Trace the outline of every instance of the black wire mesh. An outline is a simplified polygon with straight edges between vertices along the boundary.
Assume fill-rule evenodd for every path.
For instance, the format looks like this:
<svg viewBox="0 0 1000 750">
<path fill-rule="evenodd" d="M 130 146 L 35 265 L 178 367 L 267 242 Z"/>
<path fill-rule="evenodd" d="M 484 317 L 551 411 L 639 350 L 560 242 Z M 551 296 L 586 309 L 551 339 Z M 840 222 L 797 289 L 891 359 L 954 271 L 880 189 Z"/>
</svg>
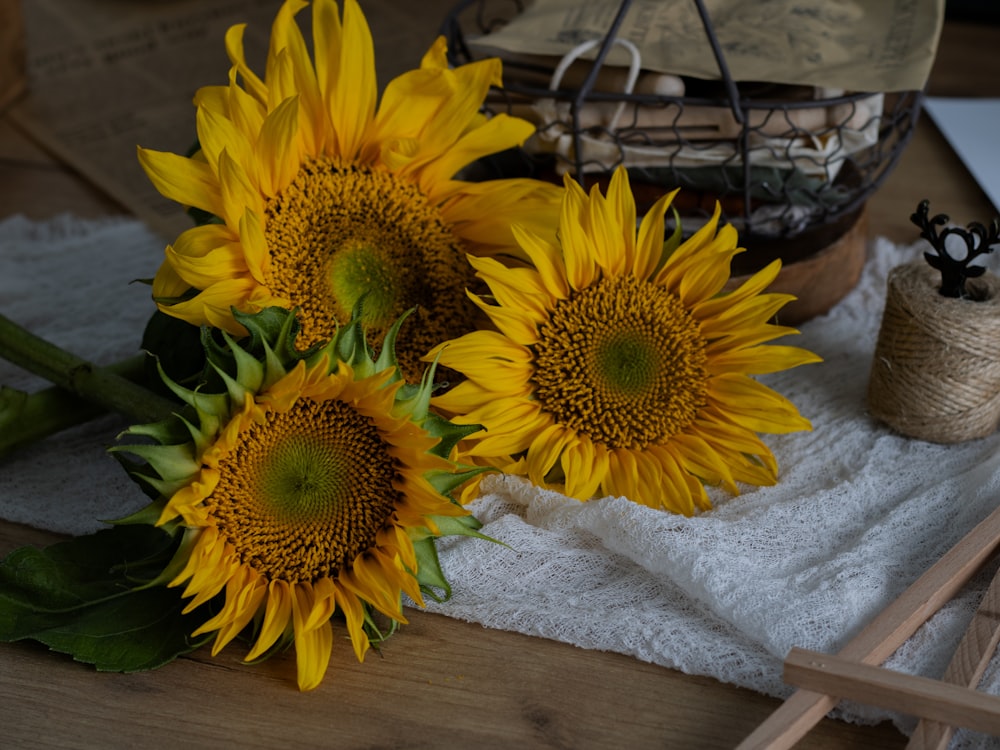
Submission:
<svg viewBox="0 0 1000 750">
<path fill-rule="evenodd" d="M 528 152 L 479 166 L 494 176 L 532 175 L 557 181 L 566 170 L 585 185 L 607 179 L 614 167 L 625 162 L 641 211 L 674 187 L 683 188 L 675 204 L 685 216 L 708 216 L 718 199 L 725 219 L 739 229 L 743 243 L 755 241 L 764 253 L 788 260 L 829 244 L 854 224 L 864 204 L 890 172 L 912 134 L 920 109 L 922 92 L 854 92 L 819 98 L 812 87 L 734 81 L 702 1 L 694 0 L 721 74 L 718 81 L 686 79 L 682 96 L 600 91 L 595 85 L 602 64 L 616 40 L 616 31 L 633 0 L 623 0 L 606 35 L 597 44 L 597 55 L 583 79 L 549 89 L 556 67 L 504 59 L 504 88 L 491 91 L 486 107 L 492 113 L 530 114 L 539 128 Z M 463 64 L 489 55 L 474 53 L 469 41 L 504 25 L 524 9 L 521 0 L 463 0 L 449 14 L 444 25 L 452 64 Z M 560 143 L 560 148 L 538 148 L 545 143 Z"/>
</svg>

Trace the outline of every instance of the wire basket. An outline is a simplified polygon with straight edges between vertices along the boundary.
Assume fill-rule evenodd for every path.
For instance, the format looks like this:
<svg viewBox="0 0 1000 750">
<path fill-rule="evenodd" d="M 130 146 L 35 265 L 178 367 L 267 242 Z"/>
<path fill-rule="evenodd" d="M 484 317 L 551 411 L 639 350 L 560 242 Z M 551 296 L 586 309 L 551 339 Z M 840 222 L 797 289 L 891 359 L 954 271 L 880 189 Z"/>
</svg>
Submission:
<svg viewBox="0 0 1000 750">
<path fill-rule="evenodd" d="M 641 211 L 670 189 L 682 188 L 675 205 L 684 216 L 706 217 L 719 201 L 725 219 L 739 230 L 743 244 L 754 246 L 755 266 L 779 256 L 787 262 L 829 245 L 855 225 L 865 203 L 890 172 L 912 134 L 920 109 L 922 92 L 853 92 L 824 97 L 811 87 L 734 81 L 702 0 L 694 0 L 720 73 L 717 82 L 686 78 L 683 94 L 641 93 L 630 86 L 623 91 L 600 90 L 596 84 L 604 62 L 613 47 L 624 43 L 615 36 L 633 0 L 623 0 L 605 37 L 589 41 L 597 55 L 572 82 L 559 67 L 504 58 L 504 88 L 492 90 L 485 107 L 492 113 L 505 112 L 535 120 L 538 129 L 525 151 L 477 167 L 489 176 L 529 175 L 557 181 L 568 171 L 585 186 L 607 180 L 615 166 L 625 163 Z M 469 41 L 507 23 L 524 9 L 521 0 L 465 0 L 454 7 L 443 25 L 452 64 L 464 64 L 488 55 L 475 56 Z"/>
</svg>

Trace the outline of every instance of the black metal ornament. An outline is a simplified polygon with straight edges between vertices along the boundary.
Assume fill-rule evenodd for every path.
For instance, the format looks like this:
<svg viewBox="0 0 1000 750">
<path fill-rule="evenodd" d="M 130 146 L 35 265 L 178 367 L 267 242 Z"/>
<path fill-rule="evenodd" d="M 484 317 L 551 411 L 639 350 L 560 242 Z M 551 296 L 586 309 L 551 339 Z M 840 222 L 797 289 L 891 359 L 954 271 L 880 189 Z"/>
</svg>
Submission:
<svg viewBox="0 0 1000 750">
<path fill-rule="evenodd" d="M 993 245 L 1000 243 L 1000 220 L 994 219 L 989 228 L 978 222 L 968 224 L 966 230 L 959 227 L 947 227 L 939 232 L 938 228 L 948 223 L 949 217 L 943 213 L 929 217 L 929 200 L 924 199 L 919 205 L 915 213 L 909 219 L 921 229 L 920 236 L 929 241 L 935 253 L 925 252 L 924 256 L 929 265 L 941 273 L 942 280 L 939 292 L 942 296 L 966 299 L 973 299 L 966 286 L 966 280 L 984 275 L 985 266 L 969 264 L 978 257 L 993 251 Z M 963 240 L 967 251 L 964 258 L 955 258 L 946 248 L 947 237 L 955 234 Z"/>
</svg>

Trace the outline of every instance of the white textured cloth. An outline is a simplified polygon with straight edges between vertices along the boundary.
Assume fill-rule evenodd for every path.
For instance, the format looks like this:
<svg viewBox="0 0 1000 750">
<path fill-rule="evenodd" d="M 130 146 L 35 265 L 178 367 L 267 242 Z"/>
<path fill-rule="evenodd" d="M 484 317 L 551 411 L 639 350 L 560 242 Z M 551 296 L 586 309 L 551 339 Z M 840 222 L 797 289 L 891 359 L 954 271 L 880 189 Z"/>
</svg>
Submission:
<svg viewBox="0 0 1000 750">
<path fill-rule="evenodd" d="M 453 617 L 602 650 L 610 650 L 783 697 L 792 691 L 781 680 L 782 660 L 792 645 L 834 653 L 995 507 L 1000 497 L 1000 435 L 959 445 L 937 445 L 904 438 L 873 422 L 866 412 L 865 395 L 889 268 L 919 257 L 920 249 L 876 240 L 860 285 L 826 316 L 807 323 L 793 343 L 819 353 L 825 362 L 769 377 L 766 382 L 791 399 L 813 423 L 814 431 L 767 439 L 781 466 L 779 484 L 751 490 L 735 498 L 716 496 L 717 509 L 693 518 L 676 517 L 611 497 L 583 504 L 511 477 L 488 477 L 472 510 L 485 523 L 484 532 L 508 546 L 467 538 L 445 539 L 440 546 L 443 567 L 455 590 L 451 601 L 428 608 Z M 143 324 L 152 310 L 146 287 L 127 282 L 152 275 L 161 260 L 163 243 L 135 220 L 81 221 L 65 217 L 37 224 L 18 217 L 0 223 L 0 311 L 56 342 L 101 364 L 136 353 Z M 118 517 L 145 504 L 145 498 L 103 451 L 122 423 L 112 416 L 70 431 L 0 461 L 0 517 L 62 532 L 81 533 L 98 528 L 97 519 Z M 996 567 L 991 565 L 886 663 L 897 670 L 940 676 Z M 869 707 L 844 705 L 839 714 L 857 720 L 876 720 L 890 715 Z M 21 387 L 38 384 L 0 362 L 0 383 Z M 993 747 L 992 739 L 960 731 L 953 747 Z M 1000 694 L 1000 662 L 994 661 L 981 688 Z M 914 722 L 893 716 L 907 732 Z"/>
</svg>

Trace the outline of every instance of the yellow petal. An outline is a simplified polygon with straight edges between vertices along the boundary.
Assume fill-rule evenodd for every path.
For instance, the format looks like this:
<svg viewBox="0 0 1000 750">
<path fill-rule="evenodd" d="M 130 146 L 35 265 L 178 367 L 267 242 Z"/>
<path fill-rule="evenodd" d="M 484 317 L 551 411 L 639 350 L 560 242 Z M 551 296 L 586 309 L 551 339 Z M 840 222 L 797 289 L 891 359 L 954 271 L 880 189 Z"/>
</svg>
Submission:
<svg viewBox="0 0 1000 750">
<path fill-rule="evenodd" d="M 536 323 L 540 323 L 548 318 L 548 313 L 554 301 L 548 293 L 535 269 L 527 268 L 510 268 L 492 258 L 480 258 L 469 256 L 469 263 L 477 271 L 477 275 L 486 282 L 495 298 L 502 306 L 516 308 L 528 314 Z"/>
<path fill-rule="evenodd" d="M 754 274 L 736 289 L 720 295 L 714 299 L 699 302 L 693 309 L 693 314 L 701 320 L 715 317 L 734 307 L 739 303 L 744 303 L 756 297 L 773 282 L 781 268 L 781 260 L 776 260 Z"/>
<path fill-rule="evenodd" d="M 332 91 L 327 91 L 328 116 L 333 125 L 337 147 L 336 153 L 343 158 L 352 159 L 357 155 L 373 122 L 377 95 L 377 86 L 373 42 L 367 22 L 356 0 L 344 0 L 342 35 L 338 65 Z"/>
<path fill-rule="evenodd" d="M 612 225 L 618 229 L 620 235 L 611 239 L 619 244 L 620 249 L 616 256 L 622 260 L 620 268 L 615 262 L 613 269 L 610 265 L 607 269 L 617 276 L 627 271 L 633 273 L 635 264 L 637 219 L 635 201 L 630 188 L 625 166 L 619 166 L 613 174 L 608 188 L 607 199 L 607 209 L 612 219 Z M 644 275 L 639 279 L 646 279 Z"/>
<path fill-rule="evenodd" d="M 587 501 L 594 496 L 606 476 L 609 464 L 608 451 L 603 445 L 595 445 L 586 434 L 578 433 L 576 442 L 566 447 L 561 456 L 561 462 L 565 479 L 565 491 L 568 496 Z"/>
<path fill-rule="evenodd" d="M 540 279 L 551 297 L 556 300 L 569 298 L 570 290 L 562 255 L 559 247 L 540 236 L 516 224 L 512 229 L 518 244 L 523 248 L 539 274 Z"/>
<path fill-rule="evenodd" d="M 576 432 L 561 425 L 553 423 L 537 434 L 531 442 L 526 458 L 528 475 L 533 483 L 544 486 L 545 482 L 545 477 L 559 459 L 563 451 L 568 445 L 575 444 L 576 440 Z"/>
<path fill-rule="evenodd" d="M 451 178 L 463 168 L 480 158 L 522 145 L 533 134 L 535 127 L 530 122 L 499 113 L 483 125 L 468 132 L 460 138 L 441 155 L 420 172 L 419 183 L 424 194 L 430 194 L 438 184 Z"/>
<path fill-rule="evenodd" d="M 720 485 L 732 493 L 736 493 L 737 489 L 731 472 L 726 461 L 722 458 L 712 445 L 694 430 L 688 434 L 684 433 L 672 436 L 666 445 L 650 447 L 654 454 L 665 452 L 684 469 L 710 485 L 716 486 Z"/>
<path fill-rule="evenodd" d="M 560 204 L 563 190 L 554 185 L 531 179 L 506 179 L 469 183 L 452 183 L 454 194 L 441 208 L 443 218 L 452 225 L 461 237 L 472 244 L 471 251 L 478 255 L 500 252 L 526 260 L 528 256 L 517 253 L 514 229 L 543 237 L 547 243 L 555 243 Z M 431 199 L 439 192 L 435 189 Z"/>
<path fill-rule="evenodd" d="M 413 139 L 419 142 L 419 148 L 408 168 L 416 170 L 445 155 L 455 142 L 472 128 L 484 124 L 478 113 L 490 86 L 499 84 L 501 65 L 497 59 L 489 59 L 468 64 L 453 70 L 433 64 L 415 71 L 409 71 L 391 81 L 384 92 L 375 123 L 374 141 L 379 143 L 399 139 Z M 439 38 L 434 46 L 444 51 L 444 40 Z M 431 54 L 424 59 L 434 59 L 437 55 Z"/>
<path fill-rule="evenodd" d="M 633 453 L 627 449 L 613 449 L 608 452 L 609 463 L 608 470 L 602 488 L 608 495 L 622 497 L 635 500 L 639 500 L 638 481 L 638 470 Z"/>
<path fill-rule="evenodd" d="M 228 226 L 237 228 L 247 210 L 262 212 L 264 207 L 259 192 L 250 182 L 245 171 L 237 161 L 230 157 L 228 151 L 224 150 L 219 157 L 219 179 L 222 193 L 223 211 L 222 217 Z"/>
<path fill-rule="evenodd" d="M 275 196 L 291 183 L 298 172 L 302 155 L 299 148 L 298 127 L 299 106 L 297 97 L 289 97 L 268 115 L 263 124 L 257 144 L 257 158 L 260 163 L 260 190 L 268 197 Z"/>
<path fill-rule="evenodd" d="M 207 163 L 175 154 L 140 148 L 138 150 L 138 159 L 150 180 L 159 192 L 165 197 L 183 205 L 198 208 L 216 216 L 223 216 L 223 207 L 218 180 Z"/>
<path fill-rule="evenodd" d="M 737 236 L 735 229 L 728 225 L 720 230 L 716 238 L 700 252 L 701 257 L 688 263 L 682 272 L 679 288 L 679 294 L 684 305 L 689 308 L 703 300 L 715 297 L 723 288 L 730 276 L 731 263 L 733 256 L 742 251 L 736 244 Z"/>
<path fill-rule="evenodd" d="M 345 618 L 348 632 L 357 660 L 361 662 L 370 646 L 370 641 L 363 628 L 365 618 L 362 603 L 354 594 L 346 591 L 338 585 L 335 594 L 336 602 Z"/>
<path fill-rule="evenodd" d="M 695 255 L 702 251 L 703 247 L 709 244 L 716 235 L 716 231 L 721 214 L 721 207 L 717 201 L 712 217 L 706 222 L 690 237 L 686 240 L 672 253 L 656 278 L 655 283 L 666 286 L 671 289 L 676 289 L 679 284 L 683 266 Z"/>
<path fill-rule="evenodd" d="M 662 260 L 665 228 L 664 214 L 671 204 L 679 189 L 675 189 L 661 197 L 651 208 L 643 218 L 639 228 L 633 272 L 637 279 L 650 279 Z"/>
<path fill-rule="evenodd" d="M 537 434 L 550 426 L 552 422 L 551 418 L 539 409 L 532 410 L 524 409 L 528 413 L 514 429 L 505 432 L 498 429 L 493 432 L 485 431 L 485 437 L 477 437 L 475 442 L 462 449 L 463 455 L 487 459 L 491 461 L 520 453 L 528 449 Z"/>
<path fill-rule="evenodd" d="M 230 26 L 225 36 L 225 45 L 230 60 L 242 79 L 245 88 L 261 105 L 266 104 L 268 96 L 266 87 L 263 82 L 248 66 L 245 59 L 243 40 L 246 24 L 242 23 Z"/>
<path fill-rule="evenodd" d="M 268 585 L 267 595 L 264 615 L 257 640 L 246 657 L 246 661 L 254 661 L 269 649 L 283 634 L 289 625 L 292 617 L 292 597 L 289 584 L 282 580 L 273 580 Z"/>
<path fill-rule="evenodd" d="M 183 319 L 196 325 L 210 324 L 238 336 L 245 336 L 246 330 L 232 318 L 231 307 L 236 306 L 239 310 L 250 297 L 257 285 L 250 277 L 224 280 L 209 286 L 190 299 L 168 305 L 159 305 L 160 309 L 171 316 Z"/>
<path fill-rule="evenodd" d="M 214 284 L 247 275 L 246 265 L 239 245 L 228 244 L 217 247 L 204 256 L 182 255 L 169 246 L 165 249 L 165 256 L 180 278 L 190 286 L 199 289 L 206 289 Z"/>
<path fill-rule="evenodd" d="M 560 239 L 566 271 L 566 277 L 572 289 L 581 290 L 593 284 L 597 277 L 596 252 L 591 238 L 585 229 L 586 221 L 586 195 L 578 184 L 568 174 L 564 179 L 565 189 L 559 226 Z"/>
<path fill-rule="evenodd" d="M 297 670 L 297 683 L 300 690 L 304 692 L 314 689 L 320 684 L 327 670 L 332 652 L 333 640 L 332 627 L 328 621 L 321 626 L 295 637 L 295 646 Z"/>
<path fill-rule="evenodd" d="M 639 478 L 638 483 L 639 497 L 636 499 L 651 507 L 661 507 L 672 512 L 687 516 L 692 515 L 694 510 L 694 496 L 692 489 L 700 490 L 700 486 L 696 481 L 692 482 L 690 477 L 669 454 L 660 453 L 658 458 L 666 460 L 657 460 L 657 456 L 649 453 L 637 453 L 635 456 Z"/>
<path fill-rule="evenodd" d="M 466 292 L 469 299 L 488 315 L 490 319 L 503 334 L 518 344 L 529 346 L 539 341 L 536 324 L 529 315 L 520 310 L 489 304 L 476 295 Z"/>
<path fill-rule="evenodd" d="M 224 118 L 228 118 L 229 114 L 229 94 L 227 86 L 217 85 L 201 86 L 195 93 L 192 101 L 196 108 L 204 108 Z M 204 145 L 200 144 L 204 148 Z"/>
<path fill-rule="evenodd" d="M 253 147 L 266 115 L 266 110 L 263 104 L 237 85 L 237 69 L 234 65 L 230 70 L 229 75 L 228 98 L 228 117 L 239 131 L 244 134 L 249 146 Z M 251 178 L 256 179 L 255 173 Z"/>
<path fill-rule="evenodd" d="M 622 231 L 605 197 L 600 193 L 599 186 L 596 184 L 592 186 L 586 208 L 585 230 L 591 239 L 594 252 L 594 260 L 605 276 L 612 277 L 620 276 L 626 267 L 622 244 Z"/>
<path fill-rule="evenodd" d="M 441 348 L 445 353 L 442 358 L 448 366 L 461 367 L 470 360 L 488 360 L 502 362 L 516 363 L 522 366 L 529 366 L 533 359 L 533 353 L 525 347 L 517 344 L 496 331 L 479 330 L 445 343 Z"/>
<path fill-rule="evenodd" d="M 199 144 L 207 161 L 217 176 L 220 176 L 220 158 L 224 151 L 239 164 L 242 175 L 249 181 L 249 175 L 257 176 L 256 163 L 252 144 L 241 130 L 229 119 L 205 107 L 200 107 L 196 115 Z M 257 192 L 255 183 L 251 189 L 252 194 Z"/>
<path fill-rule="evenodd" d="M 298 93 L 301 108 L 300 120 L 306 153 L 313 155 L 321 153 L 325 129 L 326 113 L 317 82 L 316 72 L 300 30 L 293 17 L 308 3 L 297 1 L 287 2 L 280 9 L 273 25 L 270 43 L 271 56 L 276 56 L 281 50 L 285 54 L 291 74 L 291 90 L 283 92 L 278 101 Z"/>
<path fill-rule="evenodd" d="M 750 375 L 772 373 L 811 363 L 821 362 L 822 358 L 807 350 L 796 347 L 781 345 L 763 345 L 727 351 L 710 357 L 708 369 L 711 374 L 720 374 L 726 372 L 738 372 Z"/>
<path fill-rule="evenodd" d="M 707 396 L 709 405 L 715 404 L 732 421 L 754 432 L 781 433 L 811 429 L 810 422 L 800 416 L 795 406 L 787 399 L 766 386 L 744 375 L 730 373 L 711 378 Z"/>
<path fill-rule="evenodd" d="M 263 286 L 266 273 L 270 265 L 270 256 L 263 230 L 261 220 L 256 212 L 247 207 L 240 221 L 239 228 L 241 244 L 247 268 L 253 279 Z"/>
<path fill-rule="evenodd" d="M 181 278 L 168 260 L 163 260 L 154 278 L 152 286 L 152 297 L 154 301 L 168 304 L 181 297 L 190 289 L 190 285 Z"/>
</svg>

